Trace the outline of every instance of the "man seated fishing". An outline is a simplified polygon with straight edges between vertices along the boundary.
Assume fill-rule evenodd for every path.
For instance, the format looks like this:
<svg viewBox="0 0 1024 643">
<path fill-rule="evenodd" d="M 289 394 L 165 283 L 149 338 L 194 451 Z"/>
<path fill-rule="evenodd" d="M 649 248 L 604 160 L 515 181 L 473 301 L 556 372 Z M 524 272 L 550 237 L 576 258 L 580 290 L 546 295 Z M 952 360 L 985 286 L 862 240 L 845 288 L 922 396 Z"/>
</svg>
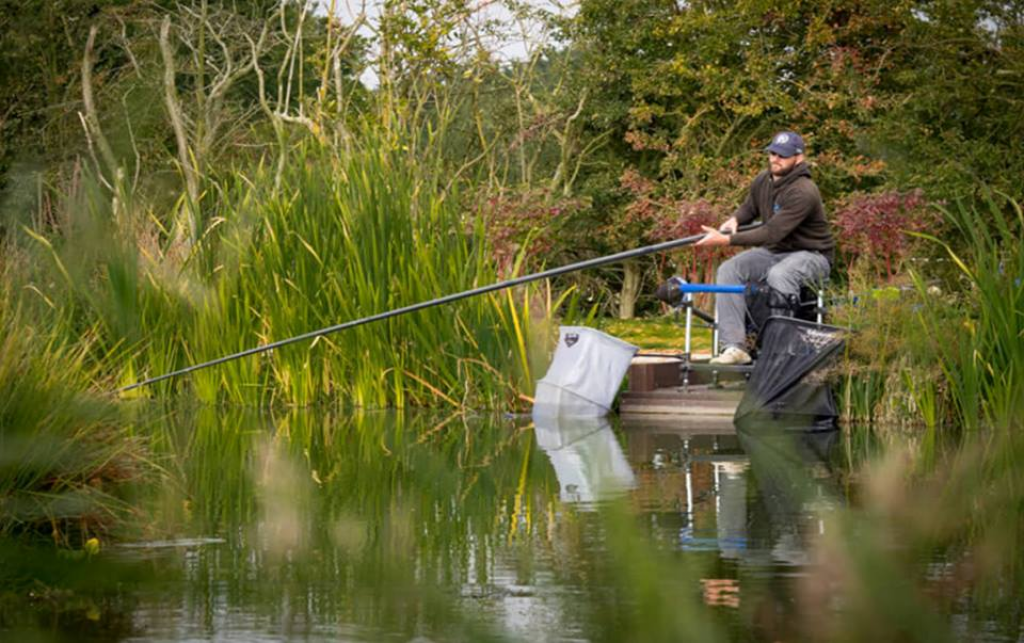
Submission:
<svg viewBox="0 0 1024 643">
<path fill-rule="evenodd" d="M 834 249 L 834 241 L 818 188 L 813 181 L 804 156 L 805 148 L 803 138 L 790 130 L 775 135 L 767 148 L 769 167 L 754 179 L 744 203 L 717 229 L 704 226 L 705 236 L 696 246 L 758 246 L 742 252 L 724 262 L 718 269 L 716 283 L 722 285 L 766 284 L 787 301 L 798 297 L 802 285 L 824 282 L 830 273 Z M 716 301 L 720 343 L 725 349 L 710 363 L 722 365 L 744 365 L 753 361 L 746 345 L 746 302 L 744 294 L 717 294 Z M 752 222 L 759 217 L 765 225 L 745 231 L 737 231 L 738 227 Z"/>
</svg>

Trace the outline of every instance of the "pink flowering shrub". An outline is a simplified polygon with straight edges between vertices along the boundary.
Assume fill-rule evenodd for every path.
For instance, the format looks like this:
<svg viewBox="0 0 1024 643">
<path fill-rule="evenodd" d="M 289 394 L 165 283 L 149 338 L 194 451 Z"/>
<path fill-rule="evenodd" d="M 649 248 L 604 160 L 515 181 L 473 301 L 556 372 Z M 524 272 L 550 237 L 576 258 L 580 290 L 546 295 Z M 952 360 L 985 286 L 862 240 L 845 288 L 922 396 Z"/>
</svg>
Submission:
<svg viewBox="0 0 1024 643">
<path fill-rule="evenodd" d="M 904 263 L 912 253 L 917 239 L 907 232 L 934 232 L 934 228 L 940 219 L 938 213 L 923 196 L 919 189 L 908 193 L 891 192 L 865 195 L 853 195 L 840 203 L 833 217 L 838 237 L 840 251 L 849 267 L 856 263 L 870 272 L 890 279 L 902 269 Z"/>
</svg>

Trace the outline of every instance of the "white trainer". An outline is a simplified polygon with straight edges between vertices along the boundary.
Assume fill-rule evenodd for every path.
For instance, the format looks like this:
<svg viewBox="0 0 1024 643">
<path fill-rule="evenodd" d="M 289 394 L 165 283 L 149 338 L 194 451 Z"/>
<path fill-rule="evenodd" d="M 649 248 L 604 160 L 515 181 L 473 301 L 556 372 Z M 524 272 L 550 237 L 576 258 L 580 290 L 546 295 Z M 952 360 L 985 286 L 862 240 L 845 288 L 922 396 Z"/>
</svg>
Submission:
<svg viewBox="0 0 1024 643">
<path fill-rule="evenodd" d="M 751 356 L 744 349 L 737 347 L 729 347 L 718 356 L 711 359 L 709 363 L 715 365 L 749 365 L 752 361 Z"/>
</svg>

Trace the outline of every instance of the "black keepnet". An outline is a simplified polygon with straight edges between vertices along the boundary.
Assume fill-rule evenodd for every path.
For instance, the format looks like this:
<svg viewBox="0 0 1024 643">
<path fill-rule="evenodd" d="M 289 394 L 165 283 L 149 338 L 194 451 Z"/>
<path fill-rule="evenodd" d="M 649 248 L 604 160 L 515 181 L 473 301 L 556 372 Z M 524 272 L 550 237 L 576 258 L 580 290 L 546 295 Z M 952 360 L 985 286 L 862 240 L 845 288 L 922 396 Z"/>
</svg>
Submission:
<svg viewBox="0 0 1024 643">
<path fill-rule="evenodd" d="M 838 416 L 838 408 L 825 372 L 844 345 L 844 329 L 787 317 L 771 317 L 765 325 L 759 354 L 744 395 L 734 417 L 734 421 L 771 421 L 782 427 L 792 427 L 797 430 L 808 431 L 829 430 L 836 427 Z"/>
</svg>

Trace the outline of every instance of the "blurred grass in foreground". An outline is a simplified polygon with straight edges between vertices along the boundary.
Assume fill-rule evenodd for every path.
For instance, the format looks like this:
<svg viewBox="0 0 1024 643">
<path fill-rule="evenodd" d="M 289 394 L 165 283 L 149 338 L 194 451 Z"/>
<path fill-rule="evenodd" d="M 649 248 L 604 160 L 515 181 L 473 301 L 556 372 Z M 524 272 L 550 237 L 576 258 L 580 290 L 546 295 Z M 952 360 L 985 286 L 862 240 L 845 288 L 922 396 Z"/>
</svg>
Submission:
<svg viewBox="0 0 1024 643">
<path fill-rule="evenodd" d="M 40 535 L 63 547 L 80 547 L 92 537 L 105 538 L 110 529 L 129 516 L 133 508 L 126 500 L 130 483 L 146 472 L 144 444 L 124 427 L 118 408 L 109 400 L 86 392 L 96 367 L 88 361 L 89 336 L 74 344 L 37 326 L 27 325 L 5 289 L 0 292 L 0 536 Z"/>
<path fill-rule="evenodd" d="M 323 624 L 334 624 L 358 639 L 427 636 L 434 640 L 518 640 L 526 624 L 592 640 L 942 641 L 1020 629 L 1021 623 L 1022 540 L 1021 513 L 1024 485 L 1018 465 L 1024 453 L 1024 442 L 1012 432 L 984 434 L 926 459 L 918 442 L 889 442 L 886 451 L 858 453 L 834 482 L 822 481 L 822 464 L 798 455 L 784 437 L 755 433 L 758 444 L 743 443 L 759 490 L 747 499 L 748 515 L 767 510 L 776 531 L 793 534 L 809 562 L 793 569 L 758 566 L 736 570 L 732 606 L 710 602 L 700 579 L 731 578 L 729 563 L 717 560 L 715 550 L 681 550 L 672 510 L 651 512 L 628 500 L 586 507 L 560 501 L 560 483 L 525 421 L 452 415 L 342 414 L 296 409 L 275 415 L 241 407 L 166 408 L 134 432 L 149 436 L 160 473 L 137 490 L 135 504 L 144 510 L 119 533 L 130 542 L 172 543 L 131 550 L 104 542 L 99 554 L 89 555 L 80 544 L 62 551 L 3 543 L 0 561 L 7 590 L 0 623 L 53 633 L 99 631 L 95 638 L 120 639 L 117 626 L 169 603 L 188 607 L 146 624 L 153 636 L 195 618 L 223 636 L 288 631 L 297 636 Z M 228 606 L 203 621 L 210 600 Z M 535 620 L 510 618 L 527 604 Z M 212 537 L 221 544 L 172 545 Z"/>
</svg>

